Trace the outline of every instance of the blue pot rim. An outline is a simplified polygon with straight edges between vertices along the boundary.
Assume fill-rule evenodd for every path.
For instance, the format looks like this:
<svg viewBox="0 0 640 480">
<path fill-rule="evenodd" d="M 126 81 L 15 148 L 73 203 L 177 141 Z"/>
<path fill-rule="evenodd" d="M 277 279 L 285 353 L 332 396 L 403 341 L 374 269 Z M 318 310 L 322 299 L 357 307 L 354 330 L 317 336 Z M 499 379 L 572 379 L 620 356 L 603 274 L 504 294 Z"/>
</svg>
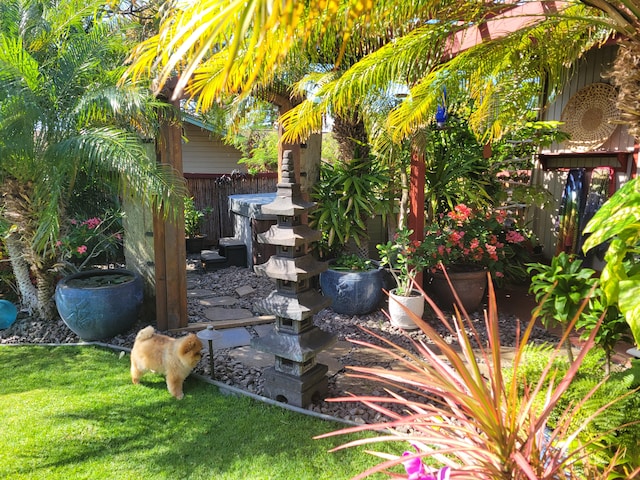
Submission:
<svg viewBox="0 0 640 480">
<path fill-rule="evenodd" d="M 79 288 L 90 289 L 115 288 L 121 285 L 127 285 L 142 278 L 137 272 L 127 269 L 92 269 L 74 273 L 63 278 L 57 283 L 57 288 Z M 105 276 L 107 275 L 126 275 L 131 277 L 132 279 L 116 284 L 97 286 L 89 286 L 83 287 L 73 286 L 69 286 L 68 282 L 75 280 L 93 277 Z"/>
</svg>

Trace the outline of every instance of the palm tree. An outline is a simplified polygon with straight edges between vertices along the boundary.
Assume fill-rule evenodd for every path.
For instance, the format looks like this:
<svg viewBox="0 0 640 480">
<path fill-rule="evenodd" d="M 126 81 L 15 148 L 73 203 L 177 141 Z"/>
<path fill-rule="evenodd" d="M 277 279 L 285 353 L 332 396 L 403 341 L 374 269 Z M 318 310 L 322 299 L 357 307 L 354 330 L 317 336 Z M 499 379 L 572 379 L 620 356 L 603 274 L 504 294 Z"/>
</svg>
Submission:
<svg viewBox="0 0 640 480">
<path fill-rule="evenodd" d="M 125 32 L 128 25 L 109 13 L 99 1 L 78 2 L 70 0 L 13 0 L 3 2 L 0 11 L 0 217 L 5 234 L 5 241 L 24 307 L 45 319 L 54 317 L 52 298 L 55 281 L 56 246 L 62 221 L 80 175 L 88 175 L 115 186 L 122 194 L 143 201 L 152 208 L 165 208 L 166 214 L 178 214 L 185 191 L 183 181 L 171 172 L 160 167 L 149 156 L 140 134 L 144 132 L 152 138 L 158 111 L 166 106 L 152 98 L 147 91 L 128 84 L 117 88 L 127 47 Z"/>
<path fill-rule="evenodd" d="M 609 36 L 612 30 L 629 31 L 628 27 L 616 24 L 607 14 L 577 1 L 549 2 L 549 13 L 527 26 L 500 39 L 480 44 L 455 56 L 451 55 L 451 38 L 515 6 L 508 2 L 437 2 L 430 0 L 415 2 L 361 2 L 349 0 L 314 3 L 306 11 L 291 0 L 283 3 L 255 0 L 244 3 L 206 0 L 168 9 L 158 34 L 139 45 L 132 56 L 133 63 L 128 73 L 134 76 L 152 75 L 157 89 L 176 71 L 181 75 L 176 94 L 188 93 L 198 97 L 200 105 L 205 110 L 221 93 L 230 92 L 247 95 L 255 85 L 266 84 L 280 71 L 298 60 L 302 54 L 312 62 L 332 66 L 321 81 L 315 73 L 314 80 L 322 88 L 313 95 L 314 106 L 300 105 L 288 114 L 285 139 L 289 141 L 299 140 L 318 128 L 320 114 L 330 112 L 335 116 L 348 115 L 373 92 L 386 89 L 394 81 L 410 86 L 411 93 L 389 118 L 389 127 L 396 142 L 408 137 L 430 122 L 445 84 L 450 96 L 472 97 L 476 104 L 471 121 L 477 132 L 498 137 L 513 120 L 532 107 L 531 102 L 546 88 L 551 92 L 560 87 L 568 68 L 582 53 Z M 348 69 L 344 75 L 335 74 L 343 65 Z M 563 9 L 553 13 L 552 7 Z"/>
</svg>

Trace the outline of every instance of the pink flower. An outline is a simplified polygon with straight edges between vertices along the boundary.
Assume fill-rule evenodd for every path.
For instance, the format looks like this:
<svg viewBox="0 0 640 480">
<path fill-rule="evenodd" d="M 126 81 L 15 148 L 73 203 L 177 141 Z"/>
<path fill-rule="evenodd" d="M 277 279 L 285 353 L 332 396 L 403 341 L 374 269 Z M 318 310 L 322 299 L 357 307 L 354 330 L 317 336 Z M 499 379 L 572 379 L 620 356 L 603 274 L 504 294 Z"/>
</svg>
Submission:
<svg viewBox="0 0 640 480">
<path fill-rule="evenodd" d="M 102 222 L 102 220 L 101 219 L 97 217 L 93 217 L 93 218 L 88 219 L 83 222 L 83 225 L 86 225 L 90 230 L 93 229 L 97 228 Z"/>
<path fill-rule="evenodd" d="M 87 247 L 86 245 L 82 245 L 78 247 L 77 248 L 77 252 L 80 254 L 85 254 L 87 251 Z"/>
<path fill-rule="evenodd" d="M 498 261 L 497 248 L 495 245 L 486 244 L 485 247 L 491 259 L 495 261 Z"/>
<path fill-rule="evenodd" d="M 450 211 L 447 215 L 453 220 L 459 223 L 459 224 L 463 223 L 468 220 L 468 219 L 472 213 L 472 210 L 464 204 L 460 204 L 455 207 L 453 211 Z"/>
<path fill-rule="evenodd" d="M 511 230 L 506 233 L 506 241 L 510 243 L 519 243 L 524 241 L 525 237 L 518 232 Z"/>
<path fill-rule="evenodd" d="M 460 244 L 463 238 L 465 233 L 462 231 L 453 231 L 449 236 L 449 240 L 452 244 L 456 245 Z"/>
<path fill-rule="evenodd" d="M 55 245 L 57 246 L 55 247 L 60 247 L 62 245 L 62 241 L 58 240 Z"/>
<path fill-rule="evenodd" d="M 419 457 L 413 457 L 404 461 L 403 464 L 408 475 L 408 480 L 448 480 L 450 476 L 450 471 L 449 467 L 444 467 L 436 472 L 436 475 L 426 473 L 426 470 Z M 403 457 L 413 456 L 413 452 L 405 451 Z"/>
</svg>

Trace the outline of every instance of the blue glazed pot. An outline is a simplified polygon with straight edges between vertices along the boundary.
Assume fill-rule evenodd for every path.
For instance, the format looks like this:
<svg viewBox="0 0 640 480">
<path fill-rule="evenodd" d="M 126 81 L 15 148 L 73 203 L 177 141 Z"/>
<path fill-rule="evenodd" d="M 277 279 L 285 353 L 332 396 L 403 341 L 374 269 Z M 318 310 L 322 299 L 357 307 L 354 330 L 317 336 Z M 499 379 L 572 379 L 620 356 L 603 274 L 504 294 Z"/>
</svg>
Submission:
<svg viewBox="0 0 640 480">
<path fill-rule="evenodd" d="M 323 295 L 332 299 L 331 307 L 336 313 L 348 315 L 362 315 L 373 311 L 380 303 L 385 293 L 381 290 L 384 286 L 384 270 L 380 268 L 364 271 L 346 271 L 332 270 L 329 264 L 329 269 L 320 274 L 320 284 Z"/>
<path fill-rule="evenodd" d="M 137 320 L 143 300 L 143 285 L 142 278 L 134 272 L 122 269 L 110 269 L 108 270 L 90 270 L 74 274 L 64 278 L 57 285 L 55 293 L 55 300 L 58 313 L 66 325 L 83 340 L 90 341 L 108 338 L 129 330 Z"/>
<path fill-rule="evenodd" d="M 14 304 L 6 300 L 2 299 L 0 302 L 0 329 L 5 329 L 10 327 L 15 321 L 17 317 L 17 309 Z"/>
</svg>

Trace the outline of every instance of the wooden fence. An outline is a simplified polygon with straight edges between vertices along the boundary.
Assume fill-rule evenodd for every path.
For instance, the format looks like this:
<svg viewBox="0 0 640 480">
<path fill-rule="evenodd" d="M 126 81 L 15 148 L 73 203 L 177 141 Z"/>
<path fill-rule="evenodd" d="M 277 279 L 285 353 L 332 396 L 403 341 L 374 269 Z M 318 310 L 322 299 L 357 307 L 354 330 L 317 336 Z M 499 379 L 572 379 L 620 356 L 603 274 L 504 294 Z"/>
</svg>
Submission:
<svg viewBox="0 0 640 480">
<path fill-rule="evenodd" d="M 193 197 L 197 209 L 203 209 L 211 206 L 212 212 L 205 216 L 201 232 L 207 235 L 206 246 L 217 245 L 219 238 L 234 236 L 233 218 L 229 208 L 228 196 L 236 194 L 246 194 L 275 192 L 277 183 L 277 173 L 255 175 L 241 174 L 218 175 L 214 174 L 184 174 L 188 189 Z"/>
</svg>

